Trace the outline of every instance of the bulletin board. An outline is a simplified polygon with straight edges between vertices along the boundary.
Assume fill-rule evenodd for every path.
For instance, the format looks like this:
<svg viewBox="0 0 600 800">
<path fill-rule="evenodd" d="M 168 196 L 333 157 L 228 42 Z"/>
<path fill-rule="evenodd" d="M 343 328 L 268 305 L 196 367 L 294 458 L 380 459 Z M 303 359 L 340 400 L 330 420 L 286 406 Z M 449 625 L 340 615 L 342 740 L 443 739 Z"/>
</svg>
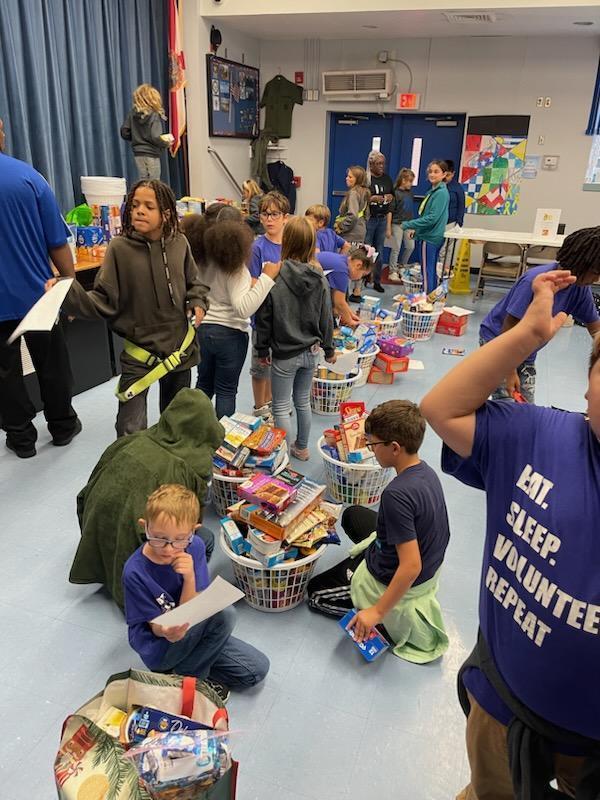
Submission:
<svg viewBox="0 0 600 800">
<path fill-rule="evenodd" d="M 209 135 L 216 137 L 241 138 L 250 139 L 258 137 L 259 128 L 259 69 L 216 56 L 208 53 L 206 57 L 207 73 Z"/>
</svg>

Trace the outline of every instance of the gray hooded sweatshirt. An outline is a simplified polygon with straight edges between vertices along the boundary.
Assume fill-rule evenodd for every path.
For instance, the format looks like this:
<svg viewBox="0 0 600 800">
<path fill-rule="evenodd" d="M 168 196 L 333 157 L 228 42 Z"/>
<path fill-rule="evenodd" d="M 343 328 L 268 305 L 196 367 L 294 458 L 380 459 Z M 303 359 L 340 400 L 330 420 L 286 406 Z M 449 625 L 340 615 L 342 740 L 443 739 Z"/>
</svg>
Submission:
<svg viewBox="0 0 600 800">
<path fill-rule="evenodd" d="M 321 344 L 327 357 L 334 353 L 333 340 L 333 319 L 329 286 L 320 268 L 292 260 L 285 260 L 273 288 L 256 314 L 255 322 L 257 351 L 260 358 L 266 358 L 271 350 L 273 358 L 282 360 L 291 358 L 309 349 L 316 344 Z"/>
<path fill-rule="evenodd" d="M 131 142 L 134 156 L 144 156 L 156 158 L 160 157 L 162 150 L 169 147 L 169 143 L 160 138 L 164 132 L 162 119 L 158 113 L 154 112 L 147 114 L 132 109 L 121 127 L 120 132 L 122 138 Z"/>
</svg>

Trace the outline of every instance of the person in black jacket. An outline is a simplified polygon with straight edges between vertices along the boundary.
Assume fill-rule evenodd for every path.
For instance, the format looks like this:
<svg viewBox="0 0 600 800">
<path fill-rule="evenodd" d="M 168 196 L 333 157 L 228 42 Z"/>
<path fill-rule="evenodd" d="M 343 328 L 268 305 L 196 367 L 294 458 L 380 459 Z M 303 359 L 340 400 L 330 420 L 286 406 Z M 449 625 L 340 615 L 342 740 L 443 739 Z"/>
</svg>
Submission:
<svg viewBox="0 0 600 800">
<path fill-rule="evenodd" d="M 162 150 L 169 147 L 173 140 L 173 136 L 169 133 L 163 133 L 163 123 L 166 119 L 159 91 L 148 84 L 142 84 L 133 92 L 133 106 L 120 130 L 121 138 L 131 142 L 134 156 L 140 180 L 160 180 L 161 174 L 160 154 Z"/>
</svg>

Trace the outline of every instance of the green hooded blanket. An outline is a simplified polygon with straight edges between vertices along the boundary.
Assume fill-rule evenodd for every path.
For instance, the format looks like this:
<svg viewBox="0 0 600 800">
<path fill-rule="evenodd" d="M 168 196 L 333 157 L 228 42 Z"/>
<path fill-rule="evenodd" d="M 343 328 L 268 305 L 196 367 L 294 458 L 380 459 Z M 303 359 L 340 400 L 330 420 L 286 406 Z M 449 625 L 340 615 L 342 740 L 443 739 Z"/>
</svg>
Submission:
<svg viewBox="0 0 600 800">
<path fill-rule="evenodd" d="M 81 538 L 69 576 L 71 583 L 103 583 L 122 609 L 124 602 L 121 580 L 123 565 L 144 539 L 137 519 L 144 517 L 146 499 L 160 484 L 175 483 L 183 485 L 194 492 L 202 505 L 206 495 L 207 483 L 212 473 L 212 456 L 224 438 L 224 429 L 217 420 L 212 404 L 204 393 L 195 389 L 182 389 L 161 416 L 157 424 L 146 430 L 119 439 L 107 448 L 77 498 L 77 511 L 81 532 Z"/>
</svg>

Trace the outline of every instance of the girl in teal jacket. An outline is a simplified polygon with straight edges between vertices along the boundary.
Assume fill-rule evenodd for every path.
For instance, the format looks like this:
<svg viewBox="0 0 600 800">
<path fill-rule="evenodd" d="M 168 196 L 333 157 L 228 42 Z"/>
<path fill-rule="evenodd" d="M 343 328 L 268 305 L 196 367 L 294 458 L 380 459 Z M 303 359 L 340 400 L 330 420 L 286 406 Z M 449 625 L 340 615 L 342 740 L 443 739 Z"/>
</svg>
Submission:
<svg viewBox="0 0 600 800">
<path fill-rule="evenodd" d="M 402 228 L 413 232 L 413 236 L 417 237 L 418 241 L 415 252 L 419 253 L 423 280 L 423 291 L 429 293 L 437 287 L 437 261 L 439 253 L 443 244 L 445 229 L 448 219 L 449 194 L 444 179 L 448 168 L 445 162 L 440 160 L 434 160 L 428 164 L 427 173 L 432 188 L 425 197 L 419 208 L 419 217 L 403 222 Z"/>
</svg>

